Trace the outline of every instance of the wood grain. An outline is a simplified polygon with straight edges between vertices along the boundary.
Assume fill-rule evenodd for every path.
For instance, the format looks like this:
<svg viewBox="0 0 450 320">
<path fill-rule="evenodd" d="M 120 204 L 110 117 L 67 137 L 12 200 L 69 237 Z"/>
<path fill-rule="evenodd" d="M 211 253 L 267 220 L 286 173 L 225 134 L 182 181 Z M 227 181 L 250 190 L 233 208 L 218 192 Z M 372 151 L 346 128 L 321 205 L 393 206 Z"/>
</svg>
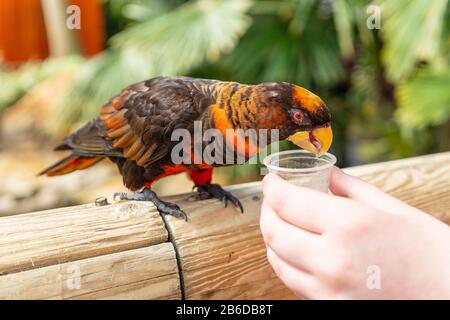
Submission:
<svg viewBox="0 0 450 320">
<path fill-rule="evenodd" d="M 175 201 L 188 213 L 189 223 L 172 217 L 165 217 L 169 232 L 179 254 L 185 290 L 185 298 L 191 299 L 291 299 L 295 296 L 276 278 L 266 259 L 265 249 L 259 229 L 259 216 L 262 195 L 259 182 L 228 187 L 242 202 L 246 213 L 241 215 L 231 204 L 226 210 L 218 200 L 195 201 L 195 195 L 188 194 L 169 197 L 169 201 Z M 346 169 L 346 171 L 376 185 L 385 191 L 421 209 L 450 224 L 450 152 L 440 154 L 363 166 Z"/>
<path fill-rule="evenodd" d="M 186 299 L 255 299 L 259 298 L 270 299 L 291 299 L 295 296 L 285 287 L 275 275 L 267 261 L 265 248 L 259 228 L 259 214 L 261 203 L 261 191 L 260 184 L 250 184 L 232 191 L 240 199 L 245 209 L 244 215 L 231 205 L 224 209 L 222 203 L 216 200 L 194 201 L 195 196 L 191 195 L 179 202 L 190 218 L 188 223 L 172 217 L 165 217 L 172 238 L 180 257 Z"/>
<path fill-rule="evenodd" d="M 357 176 L 377 186 L 386 192 L 401 200 L 430 214 L 444 222 L 450 225 L 450 152 L 442 153 L 413 158 L 399 160 L 355 167 L 344 169 L 348 173 Z"/>
<path fill-rule="evenodd" d="M 242 214 L 230 204 L 226 209 L 221 202 L 213 199 L 199 201 L 196 194 L 186 194 L 174 196 L 166 199 L 176 202 L 188 213 L 189 222 L 166 215 L 164 221 L 151 203 L 135 202 L 121 202 L 103 207 L 89 205 L 58 209 L 0 218 L 0 299 L 132 299 L 179 299 L 183 296 L 188 299 L 295 299 L 294 295 L 276 277 L 266 259 L 266 252 L 259 229 L 259 217 L 262 198 L 260 182 L 228 187 L 242 202 L 246 212 Z M 440 154 L 345 169 L 349 173 L 359 176 L 395 196 L 417 207 L 450 224 L 450 152 Z M 80 287 L 73 286 L 74 274 L 78 272 Z"/>
<path fill-rule="evenodd" d="M 136 249 L 60 264 L 53 265 L 17 273 L 0 276 L 0 299 L 180 299 L 181 295 L 178 269 L 174 250 L 171 243 L 163 243 L 144 248 Z"/>
<path fill-rule="evenodd" d="M 156 244 L 168 241 L 167 232 L 160 216 L 152 203 L 134 202 L 119 202 L 109 206 L 96 207 L 92 204 L 44 211 L 0 218 L 0 275 L 15 272 L 67 262 Z"/>
</svg>

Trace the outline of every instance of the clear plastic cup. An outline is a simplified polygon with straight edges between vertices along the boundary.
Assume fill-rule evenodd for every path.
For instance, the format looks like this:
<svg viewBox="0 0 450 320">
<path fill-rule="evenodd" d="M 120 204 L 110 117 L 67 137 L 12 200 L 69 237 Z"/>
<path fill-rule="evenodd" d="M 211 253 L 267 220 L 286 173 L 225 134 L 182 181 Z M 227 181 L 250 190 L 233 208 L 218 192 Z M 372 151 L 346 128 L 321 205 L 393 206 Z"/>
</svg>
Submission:
<svg viewBox="0 0 450 320">
<path fill-rule="evenodd" d="M 319 157 L 304 150 L 292 150 L 272 154 L 264 158 L 263 163 L 267 167 L 269 172 L 274 173 L 292 184 L 317 190 L 323 192 L 328 192 L 330 172 L 332 167 L 336 162 L 336 157 L 329 153 L 327 153 Z"/>
</svg>

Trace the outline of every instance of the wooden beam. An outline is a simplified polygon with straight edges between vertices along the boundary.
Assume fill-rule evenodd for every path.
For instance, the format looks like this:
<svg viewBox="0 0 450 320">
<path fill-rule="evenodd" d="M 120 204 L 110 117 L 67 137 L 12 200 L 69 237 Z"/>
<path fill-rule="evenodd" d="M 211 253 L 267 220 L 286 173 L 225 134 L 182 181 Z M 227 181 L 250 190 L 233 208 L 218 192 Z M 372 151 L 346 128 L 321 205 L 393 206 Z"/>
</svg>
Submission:
<svg viewBox="0 0 450 320">
<path fill-rule="evenodd" d="M 0 275 L 15 272 L 98 256 L 156 244 L 167 241 L 168 235 L 159 213 L 151 203 L 137 202 L 122 202 L 106 206 L 96 207 L 92 204 L 57 209 L 5 217 L 0 218 Z"/>
<path fill-rule="evenodd" d="M 125 251 L 66 263 L 58 264 L 17 273 L 0 276 L 0 299 L 180 299 L 181 295 L 178 270 L 175 254 L 172 244 L 167 242 L 149 247 Z"/>
<path fill-rule="evenodd" d="M 296 298 L 276 277 L 266 259 L 265 249 L 259 229 L 259 216 L 262 197 L 260 182 L 228 187 L 241 200 L 245 209 L 244 215 L 231 205 L 224 209 L 222 203 L 214 199 L 199 201 L 195 194 L 176 195 L 167 199 L 178 203 L 189 215 L 189 222 L 165 215 L 164 221 L 151 203 L 137 202 L 120 202 L 102 207 L 88 205 L 44 211 L 0 218 L 0 298 L 45 299 L 109 298 L 164 299 L 172 298 L 203 299 L 289 299 Z M 386 191 L 450 224 L 450 152 L 346 169 L 349 173 L 359 176 Z"/>
</svg>

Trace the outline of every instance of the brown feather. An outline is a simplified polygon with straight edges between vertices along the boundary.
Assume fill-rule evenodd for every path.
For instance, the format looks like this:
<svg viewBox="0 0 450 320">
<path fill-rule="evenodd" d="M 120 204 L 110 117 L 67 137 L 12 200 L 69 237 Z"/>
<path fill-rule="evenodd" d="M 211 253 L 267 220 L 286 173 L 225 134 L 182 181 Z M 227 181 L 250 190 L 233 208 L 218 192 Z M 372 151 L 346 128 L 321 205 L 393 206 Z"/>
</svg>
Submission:
<svg viewBox="0 0 450 320">
<path fill-rule="evenodd" d="M 115 148 L 122 148 L 127 146 L 136 138 L 132 131 L 131 130 L 126 133 L 126 134 L 122 136 L 117 140 L 114 141 L 113 146 Z"/>
<path fill-rule="evenodd" d="M 76 170 L 81 170 L 91 166 L 103 159 L 103 157 L 87 157 L 79 156 L 72 154 L 67 157 L 61 160 L 48 168 L 39 173 L 38 175 L 42 175 L 45 174 L 49 176 L 54 176 L 66 174 L 72 172 Z"/>
<path fill-rule="evenodd" d="M 125 116 L 124 116 L 127 111 L 126 109 L 122 109 L 114 114 L 109 118 L 105 120 L 105 123 L 108 128 L 115 128 L 121 126 L 125 124 L 127 120 L 126 120 Z"/>
<path fill-rule="evenodd" d="M 100 113 L 102 115 L 106 114 L 110 114 L 116 111 L 111 104 L 109 104 L 105 105 L 105 106 L 101 108 Z"/>
<path fill-rule="evenodd" d="M 125 102 L 124 98 L 118 97 L 112 100 L 111 101 L 112 107 L 116 110 L 117 110 L 121 109 Z"/>
<path fill-rule="evenodd" d="M 143 148 L 142 142 L 141 142 L 140 138 L 137 138 L 136 141 L 133 142 L 133 144 L 124 150 L 124 156 L 127 158 L 133 159 L 134 161 L 133 157 L 138 153 L 139 149 Z"/>
<path fill-rule="evenodd" d="M 153 144 L 153 145 L 149 147 L 145 153 L 136 161 L 137 165 L 144 167 L 151 157 L 157 148 L 158 146 L 157 144 Z"/>
<path fill-rule="evenodd" d="M 117 138 L 123 135 L 128 131 L 130 130 L 130 126 L 127 124 L 123 126 L 116 129 L 111 129 L 107 131 L 107 135 L 112 138 Z"/>
</svg>

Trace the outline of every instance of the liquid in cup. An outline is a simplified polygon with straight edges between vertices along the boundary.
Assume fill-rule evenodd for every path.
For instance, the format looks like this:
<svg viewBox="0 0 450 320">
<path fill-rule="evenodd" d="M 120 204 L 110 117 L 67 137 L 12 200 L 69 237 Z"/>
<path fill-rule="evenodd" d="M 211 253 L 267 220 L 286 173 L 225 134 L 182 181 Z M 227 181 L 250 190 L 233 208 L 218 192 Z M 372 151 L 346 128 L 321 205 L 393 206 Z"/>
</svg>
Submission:
<svg viewBox="0 0 450 320">
<path fill-rule="evenodd" d="M 336 163 L 336 158 L 334 155 L 327 153 L 319 157 L 304 150 L 292 150 L 272 154 L 264 158 L 263 163 L 267 167 L 269 172 L 277 174 L 282 178 L 291 183 L 298 186 L 307 187 L 319 191 L 328 193 L 329 179 L 332 166 Z"/>
</svg>

